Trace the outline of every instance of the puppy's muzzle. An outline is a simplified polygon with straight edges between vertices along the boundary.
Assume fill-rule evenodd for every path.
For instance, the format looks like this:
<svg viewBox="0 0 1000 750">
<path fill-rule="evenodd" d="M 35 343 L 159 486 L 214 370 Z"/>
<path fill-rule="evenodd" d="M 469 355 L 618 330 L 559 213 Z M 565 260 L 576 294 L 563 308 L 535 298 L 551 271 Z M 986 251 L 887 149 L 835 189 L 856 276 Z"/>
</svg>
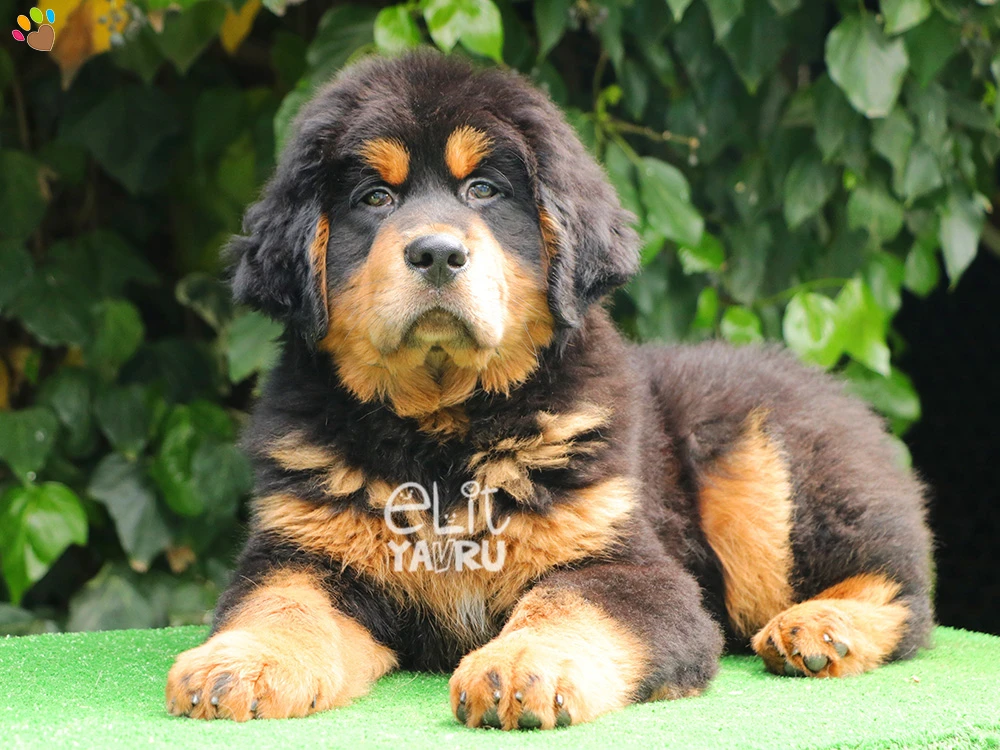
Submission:
<svg viewBox="0 0 1000 750">
<path fill-rule="evenodd" d="M 409 243 L 404 250 L 404 256 L 407 266 L 423 277 L 425 281 L 435 288 L 441 289 L 453 282 L 466 267 L 469 260 L 468 251 L 459 239 L 450 234 L 439 233 L 420 236 Z"/>
</svg>

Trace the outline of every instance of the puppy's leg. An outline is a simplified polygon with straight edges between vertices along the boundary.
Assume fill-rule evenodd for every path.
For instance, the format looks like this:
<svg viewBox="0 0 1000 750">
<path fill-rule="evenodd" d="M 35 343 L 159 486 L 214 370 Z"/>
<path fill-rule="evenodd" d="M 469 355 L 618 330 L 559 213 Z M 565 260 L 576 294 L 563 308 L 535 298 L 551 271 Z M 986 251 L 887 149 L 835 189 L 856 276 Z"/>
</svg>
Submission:
<svg viewBox="0 0 1000 750">
<path fill-rule="evenodd" d="M 230 718 L 241 722 L 253 718 L 275 718 L 301 716 L 339 706 L 366 692 L 373 681 L 394 667 L 397 659 L 390 649 L 376 642 L 366 628 L 337 609 L 323 580 L 328 571 L 308 566 L 270 570 L 249 586 L 239 571 L 230 592 L 228 608 L 207 643 L 179 655 L 168 676 L 166 702 L 169 713 L 197 718 Z M 242 589 L 233 602 L 233 589 Z"/>
<path fill-rule="evenodd" d="M 451 707 L 459 721 L 471 727 L 546 728 L 584 722 L 633 702 L 696 695 L 714 675 L 722 645 L 720 630 L 701 607 L 698 585 L 677 563 L 666 561 L 655 566 L 601 565 L 549 575 L 521 599 L 501 633 L 493 641 L 465 656 L 450 681 Z"/>
<path fill-rule="evenodd" d="M 793 606 L 775 616 L 752 639 L 752 647 L 763 659 L 768 669 L 777 674 L 829 677 L 856 675 L 874 668 L 889 659 L 905 634 L 910 610 L 905 599 L 897 598 L 901 586 L 877 574 L 861 574 L 847 579 L 827 589 L 811 599 Z"/>
</svg>

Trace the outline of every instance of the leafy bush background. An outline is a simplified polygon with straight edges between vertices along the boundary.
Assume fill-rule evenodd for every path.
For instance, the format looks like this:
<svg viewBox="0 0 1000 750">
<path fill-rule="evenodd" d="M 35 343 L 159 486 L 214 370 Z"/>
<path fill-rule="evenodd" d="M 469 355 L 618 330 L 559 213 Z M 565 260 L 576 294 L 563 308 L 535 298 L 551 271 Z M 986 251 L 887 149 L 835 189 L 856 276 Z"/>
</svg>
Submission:
<svg viewBox="0 0 1000 750">
<path fill-rule="evenodd" d="M 736 343 L 781 339 L 809 363 L 835 370 L 887 417 L 898 436 L 921 415 L 911 380 L 892 364 L 907 344 L 891 328 L 904 289 L 922 297 L 941 284 L 955 285 L 982 243 L 997 249 L 996 230 L 986 222 L 996 190 L 1000 9 L 987 0 L 884 0 L 866 3 L 807 0 L 542 0 L 432 0 L 374 5 L 202 0 L 144 0 L 129 6 L 94 0 L 57 0 L 57 48 L 49 57 L 8 41 L 0 61 L 0 632 L 28 632 L 203 622 L 219 591 L 240 541 L 251 472 L 233 443 L 260 372 L 271 363 L 279 327 L 254 313 L 234 308 L 219 280 L 218 250 L 269 173 L 293 115 L 315 87 L 358 56 L 426 44 L 521 69 L 549 91 L 602 161 L 642 231 L 644 272 L 615 299 L 616 317 L 634 338 L 676 341 L 722 337 Z M 0 0 L 0 19 L 28 9 Z"/>
</svg>

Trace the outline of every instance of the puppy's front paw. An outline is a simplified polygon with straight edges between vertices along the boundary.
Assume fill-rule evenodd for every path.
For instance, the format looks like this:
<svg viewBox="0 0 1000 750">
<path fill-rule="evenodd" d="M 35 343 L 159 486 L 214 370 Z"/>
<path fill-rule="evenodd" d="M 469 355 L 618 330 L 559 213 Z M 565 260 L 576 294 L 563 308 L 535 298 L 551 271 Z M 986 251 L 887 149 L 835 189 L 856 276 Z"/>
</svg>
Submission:
<svg viewBox="0 0 1000 750">
<path fill-rule="evenodd" d="M 232 630 L 216 634 L 204 644 L 181 654 L 169 672 L 166 696 L 167 709 L 172 714 L 204 719 L 223 718 L 245 721 L 254 718 L 300 717 L 338 705 L 344 683 L 343 670 L 336 660 L 324 659 L 307 645 L 291 641 L 285 634 L 265 631 Z"/>
<path fill-rule="evenodd" d="M 503 634 L 483 647 L 465 656 L 449 682 L 452 710 L 459 721 L 470 727 L 489 727 L 506 729 L 546 729 L 589 721 L 599 715 L 626 706 L 631 700 L 636 668 L 627 658 L 619 663 L 577 641 L 562 639 L 554 632 L 538 632 L 530 627 Z"/>
</svg>

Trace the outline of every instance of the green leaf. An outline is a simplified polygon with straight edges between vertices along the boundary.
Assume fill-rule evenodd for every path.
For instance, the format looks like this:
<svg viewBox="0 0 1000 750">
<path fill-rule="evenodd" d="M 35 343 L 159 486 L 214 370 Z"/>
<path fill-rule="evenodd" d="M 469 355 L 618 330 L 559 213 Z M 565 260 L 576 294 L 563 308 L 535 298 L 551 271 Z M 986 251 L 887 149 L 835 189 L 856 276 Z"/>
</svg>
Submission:
<svg viewBox="0 0 1000 750">
<path fill-rule="evenodd" d="M 798 157 L 789 170 L 785 180 L 784 191 L 784 217 L 790 228 L 794 229 L 809 218 L 817 214 L 831 197 L 837 185 L 837 169 L 824 163 L 812 149 Z"/>
<path fill-rule="evenodd" d="M 704 232 L 700 243 L 696 246 L 681 245 L 678 250 L 678 257 L 685 274 L 691 274 L 718 271 L 722 268 L 725 261 L 725 250 L 720 240 L 711 234 Z"/>
<path fill-rule="evenodd" d="M 234 312 L 231 292 L 227 286 L 216 278 L 203 272 L 195 272 L 183 278 L 177 285 L 175 294 L 178 302 L 194 311 L 214 329 L 219 332 L 233 320 Z"/>
<path fill-rule="evenodd" d="M 761 322 L 758 316 L 748 308 L 741 306 L 729 306 L 723 315 L 720 326 L 720 331 L 724 339 L 733 344 L 740 345 L 762 341 L 763 337 Z"/>
<path fill-rule="evenodd" d="M 754 94 L 765 77 L 774 70 L 786 48 L 787 34 L 785 22 L 779 18 L 767 0 L 746 0 L 746 11 L 734 24 L 721 43 L 749 92 Z"/>
<path fill-rule="evenodd" d="M 892 420 L 897 433 L 902 432 L 908 426 L 921 418 L 921 406 L 919 397 L 909 377 L 898 369 L 892 368 L 888 376 L 878 374 L 853 363 L 844 370 L 843 374 L 847 379 L 847 390 L 868 402 L 881 413 Z"/>
<path fill-rule="evenodd" d="M 159 88 L 136 85 L 112 86 L 94 105 L 84 111 L 67 113 L 61 122 L 62 134 L 66 139 L 83 144 L 110 175 L 134 194 L 155 192 L 165 184 L 170 173 L 170 140 L 181 130 L 177 103 Z"/>
<path fill-rule="evenodd" d="M 203 496 L 206 507 L 212 514 L 228 516 L 235 515 L 240 498 L 248 494 L 253 487 L 253 472 L 249 461 L 235 445 L 206 442 L 198 446 L 191 459 L 191 473 L 193 482 Z"/>
<path fill-rule="evenodd" d="M 910 153 L 903 178 L 902 193 L 909 203 L 941 187 L 944 183 L 944 178 L 938 161 L 932 150 L 925 144 L 921 142 L 915 145 Z"/>
<path fill-rule="evenodd" d="M 673 15 L 675 21 L 681 21 L 687 9 L 691 4 L 693 0 L 666 0 L 666 2 Z"/>
<path fill-rule="evenodd" d="M 714 330 L 720 305 L 718 292 L 715 287 L 707 286 L 698 294 L 695 319 L 692 324 L 692 328 L 710 331 Z"/>
<path fill-rule="evenodd" d="M 961 27 L 946 20 L 940 15 L 936 13 L 926 21 L 905 33 L 904 38 L 910 62 L 910 69 L 919 86 L 927 86 L 961 48 Z"/>
<path fill-rule="evenodd" d="M 880 309 L 890 315 L 894 315 L 899 309 L 902 303 L 901 290 L 904 274 L 904 266 L 902 261 L 891 253 L 881 251 L 872 254 L 864 269 L 864 278 L 870 289 Z"/>
<path fill-rule="evenodd" d="M 721 40 L 728 34 L 736 20 L 744 13 L 744 0 L 704 0 L 708 9 L 716 40 Z"/>
<path fill-rule="evenodd" d="M 906 288 L 919 297 L 927 297 L 937 286 L 940 279 L 940 268 L 937 256 L 937 244 L 916 241 L 910 250 L 905 261 L 904 272 L 904 284 Z"/>
<path fill-rule="evenodd" d="M 885 33 L 891 35 L 900 33 L 918 25 L 928 18 L 932 11 L 931 0 L 880 0 L 880 4 L 885 21 Z"/>
<path fill-rule="evenodd" d="M 725 277 L 726 286 L 731 297 L 745 305 L 752 304 L 760 292 L 773 249 L 774 239 L 772 231 L 766 222 L 747 226 L 736 226 L 725 229 L 726 245 L 730 250 L 731 256 L 728 262 Z"/>
<path fill-rule="evenodd" d="M 401 52 L 419 45 L 421 41 L 421 35 L 420 30 L 407 4 L 400 4 L 383 8 L 376 17 L 373 30 L 375 42 L 380 51 L 391 54 Z"/>
<path fill-rule="evenodd" d="M 102 431 L 115 450 L 131 457 L 141 454 L 149 441 L 154 419 L 154 413 L 149 392 L 143 386 L 135 384 L 128 386 L 113 386 L 99 396 L 95 404 L 95 415 Z"/>
<path fill-rule="evenodd" d="M 230 382 L 239 383 L 254 373 L 269 370 L 276 360 L 280 350 L 278 340 L 283 330 L 282 325 L 257 312 L 250 312 L 236 318 L 229 327 L 226 333 L 226 350 L 229 367 Z"/>
<path fill-rule="evenodd" d="M 167 421 L 163 438 L 153 464 L 150 469 L 150 473 L 169 507 L 178 514 L 192 517 L 201 515 L 205 510 L 205 498 L 192 483 L 191 460 L 201 440 L 188 407 L 175 407 Z"/>
<path fill-rule="evenodd" d="M 424 17 L 433 40 L 440 49 L 446 52 L 450 52 L 459 41 L 470 51 L 490 58 L 498 62 L 502 62 L 503 28 L 500 12 L 492 0 L 425 0 L 422 5 Z"/>
<path fill-rule="evenodd" d="M 961 276 L 975 257 L 984 222 L 984 211 L 982 205 L 966 194 L 955 189 L 950 192 L 947 201 L 941 210 L 940 238 L 947 274 L 952 288 L 957 284 Z"/>
<path fill-rule="evenodd" d="M 690 202 L 690 188 L 684 175 L 673 166 L 652 157 L 644 157 L 639 172 L 640 195 L 647 214 L 647 221 L 668 239 L 691 246 L 700 245 L 705 221 Z"/>
<path fill-rule="evenodd" d="M 4 219 L 0 226 L 0 238 L 26 239 L 35 231 L 46 213 L 48 199 L 43 189 L 42 165 L 25 152 L 5 149 L 0 151 L 0 214 Z"/>
<path fill-rule="evenodd" d="M 221 3 L 214 0 L 198 0 L 200 1 L 180 12 L 169 12 L 165 15 L 163 30 L 156 37 L 157 44 L 164 56 L 172 62 L 179 73 L 185 74 L 202 52 L 217 35 L 226 16 L 226 7 Z"/>
<path fill-rule="evenodd" d="M 70 632 L 121 629 L 143 629 L 158 625 L 154 608 L 132 583 L 122 576 L 112 572 L 111 566 L 107 566 L 78 593 L 69 602 L 69 615 L 66 628 Z"/>
<path fill-rule="evenodd" d="M 35 474 L 43 468 L 55 444 L 58 433 L 58 420 L 50 409 L 42 407 L 33 407 L 21 410 L 5 412 L 0 410 L 0 460 L 6 462 L 17 476 L 23 479 L 33 479 Z"/>
<path fill-rule="evenodd" d="M 872 147 L 892 165 L 894 174 L 901 182 L 915 136 L 916 130 L 905 110 L 901 107 L 895 107 L 887 117 L 878 121 L 873 128 L 872 139 Z"/>
<path fill-rule="evenodd" d="M 333 7 L 322 16 L 315 36 L 306 53 L 306 60 L 310 70 L 309 77 L 310 83 L 321 84 L 328 80 L 354 56 L 374 44 L 374 21 L 378 11 L 373 7 L 347 4 Z"/>
<path fill-rule="evenodd" d="M 888 376 L 890 371 L 890 352 L 885 340 L 887 317 L 885 313 L 878 305 L 870 289 L 860 278 L 856 278 L 844 285 L 836 299 L 840 317 L 839 328 L 844 338 L 844 349 L 852 358 L 876 372 Z"/>
<path fill-rule="evenodd" d="M 883 188 L 877 185 L 861 185 L 852 192 L 848 200 L 847 209 L 847 218 L 849 229 L 866 229 L 873 240 L 880 244 L 888 243 L 898 235 L 903 226 L 904 216 L 903 207 Z"/>
<path fill-rule="evenodd" d="M 869 14 L 848 16 L 831 31 L 826 40 L 826 61 L 830 76 L 845 93 L 853 107 L 870 119 L 888 116 L 899 96 L 901 85 L 909 64 L 907 52 L 901 39 L 890 41 L 884 35 L 875 20 Z"/>
<path fill-rule="evenodd" d="M 123 300 L 106 300 L 98 305 L 94 317 L 97 326 L 95 335 L 83 350 L 88 365 L 104 375 L 109 380 L 114 378 L 120 369 L 134 354 L 143 340 L 144 328 L 139 312 L 131 303 Z"/>
<path fill-rule="evenodd" d="M 847 100 L 843 92 L 825 75 L 813 86 L 816 109 L 815 138 L 824 160 L 829 162 L 841 150 L 846 136 L 861 118 Z"/>
<path fill-rule="evenodd" d="M 88 531 L 86 514 L 80 500 L 72 490 L 59 483 L 49 482 L 38 485 L 11 487 L 0 499 L 0 538 L 5 541 L 0 547 L 0 564 L 13 603 L 18 604 L 26 591 L 46 573 L 51 566 L 71 544 L 86 545 Z"/>
<path fill-rule="evenodd" d="M 778 14 L 783 16 L 793 12 L 800 7 L 802 0 L 770 0 L 770 4 L 778 13 Z"/>
<path fill-rule="evenodd" d="M 536 0 L 533 5 L 535 23 L 538 39 L 538 58 L 541 59 L 546 57 L 562 38 L 569 24 L 572 0 Z"/>
<path fill-rule="evenodd" d="M 840 314 L 837 304 L 831 299 L 823 295 L 806 292 L 799 292 L 791 300 L 785 310 L 782 326 L 783 337 L 787 345 L 804 361 L 828 369 L 837 363 L 843 351 L 842 339 L 838 329 Z"/>
<path fill-rule="evenodd" d="M 132 567 L 139 572 L 145 572 L 154 558 L 167 547 L 171 539 L 170 532 L 164 519 L 157 506 L 154 488 L 138 463 L 121 454 L 113 453 L 106 456 L 93 471 L 86 493 L 104 504 L 112 518 L 120 541 L 129 558 Z"/>
<path fill-rule="evenodd" d="M 45 379 L 36 399 L 37 405 L 50 407 L 67 431 L 68 437 L 66 444 L 67 451 L 71 456 L 76 457 L 88 454 L 96 447 L 97 435 L 92 411 L 93 391 L 93 379 L 88 371 L 73 367 L 63 367 Z"/>
<path fill-rule="evenodd" d="M 18 241 L 10 240 L 0 240 L 0 312 L 17 297 L 20 290 L 30 279 L 34 272 L 33 265 L 31 258 Z"/>
<path fill-rule="evenodd" d="M 296 89 L 287 94 L 282 101 L 274 117 L 275 152 L 280 153 L 291 132 L 291 128 L 298 112 L 312 96 L 312 89 L 304 82 L 300 82 Z"/>
<path fill-rule="evenodd" d="M 639 193 L 636 183 L 636 169 L 626 153 L 617 143 L 611 142 L 606 149 L 604 163 L 609 177 L 618 194 L 621 205 L 641 219 L 644 213 L 641 205 Z"/>
</svg>

